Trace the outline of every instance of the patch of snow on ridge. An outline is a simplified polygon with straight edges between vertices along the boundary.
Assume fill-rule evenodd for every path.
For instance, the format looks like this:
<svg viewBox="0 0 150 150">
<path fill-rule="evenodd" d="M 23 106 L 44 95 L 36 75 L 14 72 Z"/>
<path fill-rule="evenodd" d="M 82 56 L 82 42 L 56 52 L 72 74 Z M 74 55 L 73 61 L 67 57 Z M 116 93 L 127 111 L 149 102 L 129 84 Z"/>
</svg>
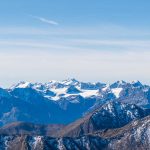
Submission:
<svg viewBox="0 0 150 150">
<path fill-rule="evenodd" d="M 112 93 L 117 97 L 115 98 L 119 98 L 120 94 L 123 89 L 121 88 L 113 88 L 115 89 L 111 89 Z"/>
<path fill-rule="evenodd" d="M 147 138 L 150 145 L 150 128 L 148 127 L 146 131 L 147 137 L 149 138 Z"/>
<path fill-rule="evenodd" d="M 37 136 L 33 138 L 35 139 L 34 140 L 33 145 L 34 149 L 36 149 L 39 144 L 42 145 L 42 136 Z"/>
<path fill-rule="evenodd" d="M 63 144 L 63 140 L 61 138 L 59 139 L 58 140 L 58 149 L 60 150 L 64 150 Z"/>
<path fill-rule="evenodd" d="M 66 88 L 61 88 L 63 89 L 59 89 L 51 90 L 56 93 L 56 96 L 50 98 L 53 100 L 55 100 L 55 101 L 60 99 L 60 97 L 67 97 L 75 95 L 79 95 L 85 98 L 93 96 L 97 96 L 98 94 L 98 90 L 82 90 L 81 93 L 77 94 L 79 93 L 73 94 L 67 94 L 66 92 Z"/>
<path fill-rule="evenodd" d="M 110 85 L 108 83 L 102 90 L 102 91 L 106 92 L 104 91 L 110 90 Z"/>
<path fill-rule="evenodd" d="M 56 93 L 56 96 L 51 97 L 52 100 L 56 100 L 55 101 L 60 99 L 60 97 L 68 97 L 74 95 L 79 95 L 85 98 L 88 97 L 93 96 L 97 96 L 99 92 L 99 90 L 83 90 L 76 86 L 77 89 L 81 91 L 80 93 L 75 93 L 69 94 L 66 92 L 68 88 L 65 88 L 67 87 L 57 89 L 53 88 L 50 90 L 55 93 Z"/>
<path fill-rule="evenodd" d="M 64 94 L 65 97 L 67 88 L 61 88 L 57 89 L 53 88 L 50 90 L 56 94 L 56 96 L 50 97 L 49 98 L 52 100 L 56 101 L 60 99 L 61 96 L 62 98 Z M 49 97 L 47 97 L 47 98 L 48 98 Z"/>
<path fill-rule="evenodd" d="M 62 94 L 66 94 L 66 92 L 67 88 L 60 88 L 58 89 L 51 89 L 52 92 L 56 93 L 57 96 Z"/>
<path fill-rule="evenodd" d="M 82 91 L 83 92 L 79 94 L 83 97 L 87 97 L 94 96 L 98 95 L 98 90 L 86 90 Z"/>
</svg>

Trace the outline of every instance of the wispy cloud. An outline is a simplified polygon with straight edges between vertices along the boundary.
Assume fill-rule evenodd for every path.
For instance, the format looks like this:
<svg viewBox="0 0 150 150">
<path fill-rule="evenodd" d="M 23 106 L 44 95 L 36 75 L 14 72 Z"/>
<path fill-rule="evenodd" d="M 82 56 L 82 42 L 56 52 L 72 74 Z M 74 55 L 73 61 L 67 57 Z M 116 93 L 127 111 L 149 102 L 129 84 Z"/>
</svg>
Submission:
<svg viewBox="0 0 150 150">
<path fill-rule="evenodd" d="M 94 46 L 122 46 L 126 47 L 129 46 L 134 47 L 132 46 L 141 47 L 150 47 L 150 41 L 148 40 L 122 40 L 118 39 L 114 40 L 111 40 L 107 39 L 109 40 L 94 39 L 74 39 L 70 40 L 70 42 L 73 41 L 71 42 L 80 46 L 84 46 L 83 45 L 87 46 L 91 45 L 92 46 L 96 45 Z"/>
<path fill-rule="evenodd" d="M 136 51 L 136 52 L 140 51 L 144 52 L 145 51 L 149 51 L 150 47 L 150 40 L 118 40 L 120 39 L 113 40 L 89 39 L 71 39 L 59 38 L 59 41 L 56 40 L 52 38 L 49 38 L 49 40 L 43 40 L 28 38 L 29 39 L 25 38 L 19 39 L 17 38 L 13 40 L 11 39 L 6 39 L 0 40 L 0 48 L 4 50 L 3 51 L 6 49 L 7 50 L 14 48 L 20 51 L 20 47 L 23 52 L 23 49 L 35 50 L 42 49 L 42 50 L 55 51 L 59 52 L 62 51 L 66 53 L 71 52 L 78 52 L 76 53 L 83 52 L 103 51 L 111 52 L 112 51 L 113 53 L 116 52 L 118 53 L 119 51 L 124 52 L 131 52 Z"/>
<path fill-rule="evenodd" d="M 53 20 L 47 19 L 43 17 L 36 16 L 30 15 L 31 17 L 40 21 L 44 23 L 46 23 L 52 25 L 59 25 L 59 23 Z"/>
</svg>

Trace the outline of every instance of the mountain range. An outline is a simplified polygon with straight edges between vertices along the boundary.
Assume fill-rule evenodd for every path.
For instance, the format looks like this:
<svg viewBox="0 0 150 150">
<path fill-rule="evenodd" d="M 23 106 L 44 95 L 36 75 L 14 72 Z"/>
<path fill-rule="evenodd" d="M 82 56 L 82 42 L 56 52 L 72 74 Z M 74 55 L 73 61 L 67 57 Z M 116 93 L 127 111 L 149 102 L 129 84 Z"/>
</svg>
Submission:
<svg viewBox="0 0 150 150">
<path fill-rule="evenodd" d="M 37 83 L 21 82 L 6 89 L 0 88 L 0 126 L 1 124 L 0 133 L 0 149 L 20 150 L 33 149 L 37 150 L 56 149 L 60 150 L 85 149 L 98 149 L 96 150 L 103 149 L 140 149 L 150 149 L 150 144 L 149 140 L 150 134 L 149 130 L 150 124 L 150 86 L 144 85 L 138 81 L 134 81 L 130 83 L 123 81 L 118 81 L 112 84 L 106 84 L 98 82 L 96 83 L 90 83 L 80 82 L 75 79 L 68 79 L 63 81 L 51 81 L 45 84 Z"/>
<path fill-rule="evenodd" d="M 63 81 L 51 81 L 47 83 L 43 84 L 41 83 L 37 83 L 21 82 L 8 88 L 9 89 L 4 89 L 0 88 L 0 105 L 1 109 L 0 112 L 0 126 L 6 125 L 6 124 L 18 121 L 25 122 L 29 122 L 39 124 L 48 124 L 52 123 L 57 124 L 67 124 L 72 122 L 78 119 L 88 113 L 94 110 L 98 107 L 110 101 L 115 101 L 133 104 L 135 104 L 142 107 L 149 108 L 150 100 L 150 86 L 144 85 L 138 81 L 133 81 L 132 83 L 128 83 L 124 81 L 118 81 L 110 85 L 98 82 L 99 83 L 88 83 L 80 82 L 75 79 L 68 79 Z"/>
</svg>

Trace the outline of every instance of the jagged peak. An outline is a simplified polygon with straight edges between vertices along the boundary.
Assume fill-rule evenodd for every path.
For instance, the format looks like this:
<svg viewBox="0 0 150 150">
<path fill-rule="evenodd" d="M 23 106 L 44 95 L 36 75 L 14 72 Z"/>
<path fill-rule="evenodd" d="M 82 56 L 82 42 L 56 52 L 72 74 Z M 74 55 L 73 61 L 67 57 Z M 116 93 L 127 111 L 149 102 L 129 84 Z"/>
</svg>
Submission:
<svg viewBox="0 0 150 150">
<path fill-rule="evenodd" d="M 122 80 L 120 80 L 115 83 L 117 83 L 123 85 L 121 84 L 126 84 L 126 81 Z"/>
<path fill-rule="evenodd" d="M 51 84 L 59 82 L 56 80 L 51 80 L 47 83 L 51 83 Z"/>
<path fill-rule="evenodd" d="M 120 81 L 115 82 L 109 86 L 111 87 L 109 88 L 117 88 L 122 87 L 128 83 L 122 80 L 118 80 Z"/>
<path fill-rule="evenodd" d="M 69 78 L 67 79 L 62 81 L 61 83 L 67 85 L 72 85 L 70 84 L 75 85 L 79 83 L 79 81 L 74 78 Z"/>
<path fill-rule="evenodd" d="M 143 85 L 139 80 L 135 80 L 131 82 L 132 85 L 137 87 L 138 86 L 143 86 Z"/>
<path fill-rule="evenodd" d="M 11 86 L 10 89 L 21 88 L 27 88 L 31 87 L 32 83 L 24 81 L 20 81 L 20 82 Z"/>
<path fill-rule="evenodd" d="M 81 91 L 74 86 L 72 85 L 68 87 L 66 91 L 66 93 L 70 94 L 77 93 L 81 93 L 79 92 Z"/>
</svg>

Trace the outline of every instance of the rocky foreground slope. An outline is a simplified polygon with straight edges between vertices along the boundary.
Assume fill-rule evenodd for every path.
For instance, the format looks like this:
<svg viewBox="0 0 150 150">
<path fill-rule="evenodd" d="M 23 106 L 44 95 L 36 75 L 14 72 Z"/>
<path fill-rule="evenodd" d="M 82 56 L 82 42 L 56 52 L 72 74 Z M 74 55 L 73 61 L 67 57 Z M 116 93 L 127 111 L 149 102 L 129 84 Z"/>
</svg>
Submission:
<svg viewBox="0 0 150 150">
<path fill-rule="evenodd" d="M 30 150 L 28 149 L 35 150 L 51 150 L 49 149 L 56 150 L 108 150 L 149 150 L 150 148 L 150 116 L 148 116 L 143 119 L 134 121 L 127 125 L 121 128 L 117 129 L 111 129 L 103 131 L 98 131 L 94 133 L 83 135 L 79 137 L 74 138 L 70 137 L 60 137 L 56 138 L 46 136 L 42 136 L 20 135 L 14 135 L 10 136 L 6 135 L 1 135 L 0 138 L 0 149 L 3 150 L 7 149 L 8 150 Z"/>
<path fill-rule="evenodd" d="M 36 125 L 29 123 L 15 123 L 5 126 L 0 129 L 0 149 L 14 150 L 75 150 L 130 150 L 134 149 L 141 150 L 146 150 L 150 149 L 150 140 L 149 142 L 150 134 L 150 113 L 149 109 L 144 109 L 132 104 L 128 104 L 117 102 L 110 102 L 100 107 L 91 113 L 87 114 L 85 117 L 70 124 L 66 126 L 60 125 Z"/>
</svg>

